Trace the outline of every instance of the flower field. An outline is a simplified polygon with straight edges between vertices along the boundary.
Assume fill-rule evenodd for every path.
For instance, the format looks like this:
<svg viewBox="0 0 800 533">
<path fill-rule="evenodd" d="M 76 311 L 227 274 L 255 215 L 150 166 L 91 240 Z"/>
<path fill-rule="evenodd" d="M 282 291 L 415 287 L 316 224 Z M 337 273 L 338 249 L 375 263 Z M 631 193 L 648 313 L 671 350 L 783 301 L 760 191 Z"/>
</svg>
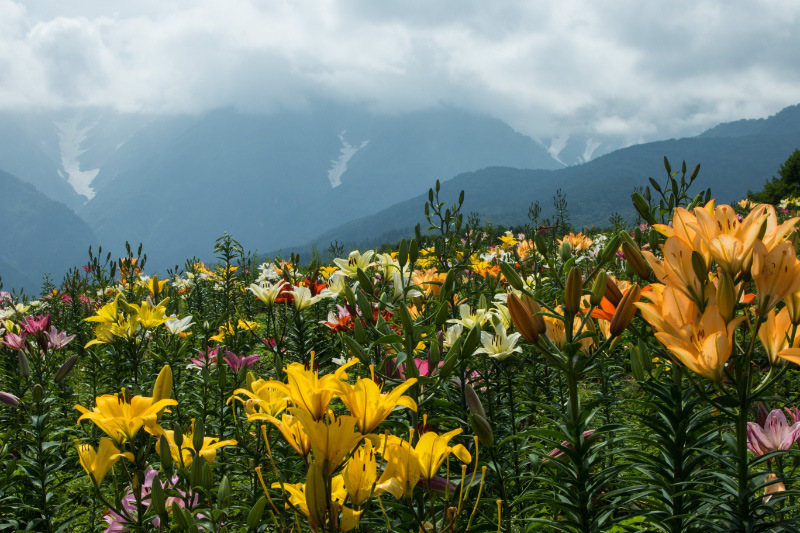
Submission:
<svg viewBox="0 0 800 533">
<path fill-rule="evenodd" d="M 214 266 L 193 259 L 163 278 L 149 273 L 141 246 L 121 258 L 89 250 L 89 261 L 33 300 L 0 292 L 0 531 L 315 531 L 490 531 L 617 532 L 798 531 L 800 527 L 800 386 L 800 261 L 797 254 L 798 222 L 792 208 L 746 202 L 730 206 L 715 202 L 710 191 L 689 195 L 698 172 L 673 172 L 666 161 L 667 177 L 632 196 L 639 219 L 631 228 L 613 217 L 614 229 L 582 233 L 569 231 L 565 200 L 553 222 L 533 218 L 527 227 L 496 229 L 462 213 L 463 196 L 453 204 L 440 199 L 438 182 L 424 209 L 430 226 L 387 250 L 345 250 L 332 245 L 328 259 L 256 258 L 228 234 L 216 241 Z"/>
</svg>

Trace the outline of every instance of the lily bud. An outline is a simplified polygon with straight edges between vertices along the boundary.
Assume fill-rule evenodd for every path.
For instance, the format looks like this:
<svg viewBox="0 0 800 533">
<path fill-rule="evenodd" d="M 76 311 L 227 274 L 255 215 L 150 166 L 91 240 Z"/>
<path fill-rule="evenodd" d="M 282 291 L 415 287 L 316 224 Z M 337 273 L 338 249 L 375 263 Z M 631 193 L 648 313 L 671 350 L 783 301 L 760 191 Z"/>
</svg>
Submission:
<svg viewBox="0 0 800 533">
<path fill-rule="evenodd" d="M 153 387 L 152 395 L 153 399 L 153 404 L 163 399 L 171 399 L 171 395 L 173 386 L 173 376 L 171 368 L 169 365 L 164 365 L 157 378 Z M 158 412 L 158 419 L 163 414 L 164 408 Z M 219 368 L 225 368 L 223 366 Z"/>
<path fill-rule="evenodd" d="M 548 248 L 547 243 L 545 237 L 541 234 L 537 233 L 534 237 L 534 243 L 537 250 L 541 255 L 547 257 L 548 252 Z"/>
<path fill-rule="evenodd" d="M 18 365 L 21 375 L 26 378 L 30 376 L 30 367 L 26 356 L 23 350 L 18 350 Z"/>
<path fill-rule="evenodd" d="M 597 306 L 601 302 L 606 290 L 607 280 L 607 273 L 602 269 L 597 272 L 592 285 L 590 302 L 592 306 Z"/>
<path fill-rule="evenodd" d="M 573 315 L 577 314 L 580 310 L 580 304 L 582 293 L 582 278 L 580 268 L 574 266 L 570 271 L 567 278 L 564 294 L 564 306 L 566 314 Z"/>
<path fill-rule="evenodd" d="M 727 272 L 721 272 L 719 278 L 717 289 L 716 298 L 718 309 L 723 319 L 726 323 L 730 322 L 733 318 L 736 301 L 736 291 L 733 281 Z"/>
<path fill-rule="evenodd" d="M 317 461 L 313 461 L 308 469 L 305 486 L 305 496 L 309 514 L 308 519 L 310 528 L 315 531 L 324 528 L 326 524 L 326 518 L 328 506 L 328 498 L 326 497 L 325 484 L 323 476 L 322 466 Z"/>
<path fill-rule="evenodd" d="M 622 334 L 631 322 L 637 310 L 634 305 L 640 298 L 641 289 L 637 284 L 628 289 L 617 307 L 610 324 L 609 330 L 611 337 L 616 337 Z"/>
<path fill-rule="evenodd" d="M 486 414 L 483 407 L 481 402 L 474 389 L 470 384 L 465 384 L 465 397 L 468 409 L 471 413 L 480 415 L 486 419 Z"/>
<path fill-rule="evenodd" d="M 483 446 L 491 447 L 494 442 L 494 437 L 491 425 L 486 418 L 473 412 L 470 416 L 471 425 L 474 433 L 478 438 L 480 442 Z"/>
<path fill-rule="evenodd" d="M 622 245 L 623 254 L 628 264 L 636 275 L 642 279 L 646 280 L 650 278 L 652 271 L 649 265 L 644 258 L 638 248 L 625 241 Z"/>
<path fill-rule="evenodd" d="M 32 390 L 32 394 L 33 398 L 36 403 L 40 403 L 43 399 L 44 395 L 44 392 L 42 386 L 38 383 L 37 383 L 33 386 Z"/>
<path fill-rule="evenodd" d="M 507 300 L 507 305 L 512 322 L 524 339 L 531 343 L 536 344 L 539 339 L 539 328 L 537 328 L 533 315 L 525 304 L 513 293 L 509 293 Z"/>
<path fill-rule="evenodd" d="M 17 407 L 19 403 L 19 398 L 12 394 L 0 390 L 0 402 L 1 402 L 13 407 Z"/>
<path fill-rule="evenodd" d="M 692 251 L 691 264 L 692 262 L 692 268 L 699 281 L 702 283 L 706 282 L 708 279 L 708 266 L 705 261 L 705 260 L 701 254 L 695 250 L 696 251 Z"/>
<path fill-rule="evenodd" d="M 618 306 L 623 296 L 621 292 L 613 279 L 609 276 L 607 276 L 606 281 L 606 287 L 605 291 L 604 296 L 613 306 Z"/>
<path fill-rule="evenodd" d="M 571 247 L 568 242 L 565 241 L 561 243 L 559 252 L 562 262 L 565 262 L 572 257 Z"/>
<path fill-rule="evenodd" d="M 73 355 L 64 362 L 57 372 L 54 377 L 54 381 L 57 383 L 61 382 L 69 373 L 73 368 L 78 359 L 78 355 Z"/>
</svg>

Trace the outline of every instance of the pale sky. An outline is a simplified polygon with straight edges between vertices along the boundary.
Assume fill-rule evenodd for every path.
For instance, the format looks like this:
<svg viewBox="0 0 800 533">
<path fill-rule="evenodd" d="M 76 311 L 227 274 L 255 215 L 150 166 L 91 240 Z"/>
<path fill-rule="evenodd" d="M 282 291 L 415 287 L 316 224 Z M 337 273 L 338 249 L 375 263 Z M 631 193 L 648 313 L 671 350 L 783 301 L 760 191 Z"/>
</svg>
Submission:
<svg viewBox="0 0 800 533">
<path fill-rule="evenodd" d="M 398 112 L 447 105 L 497 117 L 536 139 L 575 133 L 621 136 L 633 142 L 692 135 L 725 120 L 766 117 L 800 100 L 800 0 L 519 0 L 352 0 L 127 0 L 0 0 L 0 110 L 108 107 L 124 112 L 195 113 L 226 106 L 265 113 L 280 107 L 303 107 L 308 101 L 323 99 L 365 106 L 379 112 Z"/>
</svg>

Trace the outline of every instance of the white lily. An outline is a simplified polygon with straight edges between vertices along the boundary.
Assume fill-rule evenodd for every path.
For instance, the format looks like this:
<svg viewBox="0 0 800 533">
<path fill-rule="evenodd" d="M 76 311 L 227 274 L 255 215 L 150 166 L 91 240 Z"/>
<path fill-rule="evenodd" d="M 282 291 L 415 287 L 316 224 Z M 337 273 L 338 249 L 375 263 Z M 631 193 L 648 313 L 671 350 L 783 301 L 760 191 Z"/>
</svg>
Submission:
<svg viewBox="0 0 800 533">
<path fill-rule="evenodd" d="M 176 335 L 180 334 L 188 329 L 193 325 L 192 319 L 192 315 L 189 315 L 179 320 L 175 315 L 172 319 L 165 322 L 165 326 L 171 334 Z"/>
<path fill-rule="evenodd" d="M 308 287 L 300 286 L 293 286 L 293 297 L 296 308 L 301 311 L 309 307 L 324 298 L 329 297 L 332 295 L 331 291 L 324 289 L 316 296 L 312 296 L 310 289 Z"/>
<path fill-rule="evenodd" d="M 517 343 L 521 336 L 518 332 L 511 335 L 507 335 L 505 326 L 500 322 L 495 325 L 495 336 L 487 332 L 481 332 L 481 341 L 483 346 L 475 351 L 475 353 L 484 353 L 495 359 L 503 360 L 513 353 L 522 351 L 521 347 L 516 346 Z"/>
<path fill-rule="evenodd" d="M 472 329 L 477 325 L 482 325 L 489 319 L 489 313 L 483 308 L 479 306 L 473 313 L 468 304 L 460 304 L 459 309 L 460 319 L 450 319 L 446 321 L 449 323 L 457 323 L 468 329 Z"/>
<path fill-rule="evenodd" d="M 256 284 L 251 284 L 249 289 L 256 297 L 267 305 L 270 306 L 274 305 L 275 301 L 283 288 L 287 283 L 286 281 L 282 280 L 273 285 L 268 285 L 264 286 Z"/>
<path fill-rule="evenodd" d="M 357 250 L 355 250 L 350 252 L 348 259 L 336 258 L 332 261 L 341 269 L 342 274 L 348 277 L 356 277 L 356 273 L 359 268 L 364 271 L 375 264 L 370 262 L 375 253 L 373 250 L 365 251 L 363 255 Z"/>
</svg>

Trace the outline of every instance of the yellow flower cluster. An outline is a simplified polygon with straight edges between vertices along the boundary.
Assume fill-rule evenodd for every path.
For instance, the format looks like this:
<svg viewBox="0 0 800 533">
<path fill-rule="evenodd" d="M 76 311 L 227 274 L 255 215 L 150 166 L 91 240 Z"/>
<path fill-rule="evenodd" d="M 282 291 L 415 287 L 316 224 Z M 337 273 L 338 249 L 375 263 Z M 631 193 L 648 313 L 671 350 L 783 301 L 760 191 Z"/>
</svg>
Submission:
<svg viewBox="0 0 800 533">
<path fill-rule="evenodd" d="M 389 434 L 372 434 L 397 406 L 417 411 L 416 401 L 403 394 L 417 382 L 411 378 L 387 393 L 371 378 L 358 378 L 353 385 L 347 381 L 347 370 L 358 362 L 353 360 L 339 367 L 334 373 L 321 376 L 313 369 L 313 358 L 309 368 L 299 363 L 291 363 L 284 368 L 288 383 L 250 379 L 247 387 L 233 392 L 243 404 L 249 421 L 265 420 L 277 427 L 290 446 L 310 463 L 304 484 L 273 483 L 272 488 L 280 487 L 288 493 L 289 502 L 306 515 L 312 530 L 324 530 L 328 523 L 343 531 L 349 531 L 358 524 L 364 503 L 372 497 L 387 492 L 398 499 L 409 495 L 420 480 L 426 483 L 435 476 L 451 452 L 464 463 L 472 462 L 471 455 L 463 445 L 450 446 L 449 441 L 462 430 L 458 429 L 441 435 L 431 432 L 423 433 L 414 447 L 410 442 Z M 349 411 L 351 415 L 334 415 L 329 403 L 337 397 Z M 344 505 L 348 499 L 353 508 Z M 381 456 L 381 462 L 376 461 L 376 454 Z M 262 426 L 266 441 L 266 429 Z"/>
<path fill-rule="evenodd" d="M 735 316 L 736 304 L 753 299 L 744 293 L 751 282 L 755 285 L 758 301 L 755 314 L 769 324 L 759 332 L 769 353 L 770 364 L 777 365 L 781 357 L 798 362 L 800 353 L 778 341 L 769 341 L 767 337 L 785 339 L 789 331 L 786 327 L 787 322 L 781 313 L 775 316 L 774 309 L 782 299 L 791 299 L 800 287 L 800 266 L 793 243 L 787 239 L 800 219 L 793 218 L 779 225 L 774 207 L 762 204 L 754 207 L 741 221 L 732 207 L 727 205 L 715 206 L 713 201 L 691 212 L 682 208 L 675 209 L 671 226 L 654 225 L 655 229 L 667 237 L 663 247 L 663 260 L 646 250 L 642 253 L 659 281 L 648 294 L 652 303 L 637 303 L 644 317 L 656 331 L 656 336 L 678 360 L 696 373 L 718 382 L 722 380 L 725 365 L 733 351 L 735 329 L 747 316 Z"/>
</svg>

